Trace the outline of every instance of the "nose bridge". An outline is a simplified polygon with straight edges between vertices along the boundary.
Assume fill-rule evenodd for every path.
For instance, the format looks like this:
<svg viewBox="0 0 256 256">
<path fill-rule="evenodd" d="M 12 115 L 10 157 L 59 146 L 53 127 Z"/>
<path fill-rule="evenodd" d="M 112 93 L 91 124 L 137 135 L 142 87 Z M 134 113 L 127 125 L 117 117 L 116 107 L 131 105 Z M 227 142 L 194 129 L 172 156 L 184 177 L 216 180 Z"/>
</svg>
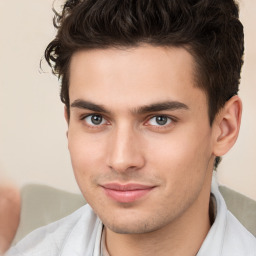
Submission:
<svg viewBox="0 0 256 256">
<path fill-rule="evenodd" d="M 129 169 L 133 169 L 133 170 L 141 168 L 144 164 L 144 160 L 141 148 L 140 149 L 139 135 L 132 126 L 126 123 L 124 123 L 116 126 L 111 135 L 110 139 L 110 143 L 108 161 L 108 165 L 114 170 L 119 172 L 123 172 Z"/>
</svg>

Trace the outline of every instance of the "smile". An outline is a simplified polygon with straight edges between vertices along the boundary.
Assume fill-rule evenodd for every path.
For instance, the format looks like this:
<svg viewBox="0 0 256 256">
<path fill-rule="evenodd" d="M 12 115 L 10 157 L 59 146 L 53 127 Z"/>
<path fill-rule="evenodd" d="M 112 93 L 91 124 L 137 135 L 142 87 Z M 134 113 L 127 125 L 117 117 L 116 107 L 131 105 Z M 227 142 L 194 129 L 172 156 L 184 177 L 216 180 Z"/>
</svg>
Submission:
<svg viewBox="0 0 256 256">
<path fill-rule="evenodd" d="M 113 200 L 122 203 L 130 203 L 142 198 L 155 188 L 154 186 L 150 186 L 139 184 L 129 184 L 123 185 L 116 183 L 112 183 L 110 184 L 106 184 L 102 186 L 106 195 L 112 199 Z"/>
</svg>

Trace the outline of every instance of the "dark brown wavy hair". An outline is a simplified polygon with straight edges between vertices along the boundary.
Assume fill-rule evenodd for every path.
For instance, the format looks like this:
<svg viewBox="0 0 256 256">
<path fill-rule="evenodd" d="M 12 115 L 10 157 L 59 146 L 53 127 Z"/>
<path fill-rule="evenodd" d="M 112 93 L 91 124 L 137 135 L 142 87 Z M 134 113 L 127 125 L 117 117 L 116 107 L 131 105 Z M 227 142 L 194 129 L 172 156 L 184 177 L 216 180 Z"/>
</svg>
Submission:
<svg viewBox="0 0 256 256">
<path fill-rule="evenodd" d="M 225 102 L 238 93 L 241 68 L 243 63 L 244 43 L 243 27 L 239 19 L 238 5 L 232 0 L 67 0 L 60 14 L 55 11 L 54 24 L 57 29 L 57 34 L 55 38 L 47 47 L 45 51 L 45 57 L 54 72 L 61 80 L 61 100 L 66 106 L 69 114 L 69 67 L 71 58 L 74 53 L 83 49 L 102 49 L 112 47 L 134 47 L 144 44 L 159 46 L 183 47 L 193 55 L 196 65 L 196 83 L 198 87 L 205 91 L 208 99 L 209 120 L 211 125 L 219 110 L 224 106 Z M 219 162 L 220 158 L 216 158 L 215 165 Z"/>
</svg>

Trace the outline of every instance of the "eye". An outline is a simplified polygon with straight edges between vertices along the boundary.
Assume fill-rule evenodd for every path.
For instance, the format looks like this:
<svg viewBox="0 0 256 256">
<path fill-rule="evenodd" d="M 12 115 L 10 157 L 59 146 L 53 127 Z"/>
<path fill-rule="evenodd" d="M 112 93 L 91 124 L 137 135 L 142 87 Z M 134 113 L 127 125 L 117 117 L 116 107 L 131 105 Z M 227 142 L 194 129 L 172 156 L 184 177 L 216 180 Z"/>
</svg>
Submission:
<svg viewBox="0 0 256 256">
<path fill-rule="evenodd" d="M 103 125 L 107 123 L 107 119 L 106 121 L 101 115 L 96 114 L 93 114 L 86 116 L 84 119 L 87 124 L 91 126 L 96 126 Z"/>
<path fill-rule="evenodd" d="M 169 125 L 172 121 L 172 119 L 167 116 L 161 115 L 159 116 L 155 116 L 149 119 L 148 124 L 154 126 L 164 126 Z"/>
</svg>

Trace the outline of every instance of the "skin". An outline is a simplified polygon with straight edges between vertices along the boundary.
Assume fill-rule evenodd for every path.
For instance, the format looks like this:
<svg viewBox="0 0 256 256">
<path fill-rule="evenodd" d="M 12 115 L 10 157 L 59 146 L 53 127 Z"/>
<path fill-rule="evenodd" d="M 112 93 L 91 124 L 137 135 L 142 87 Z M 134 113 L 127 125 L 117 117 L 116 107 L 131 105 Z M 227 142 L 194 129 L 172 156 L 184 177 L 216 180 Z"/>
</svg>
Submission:
<svg viewBox="0 0 256 256">
<path fill-rule="evenodd" d="M 199 249 L 210 228 L 209 215 L 209 204 L 210 188 L 214 158 L 227 152 L 234 143 L 238 134 L 241 112 L 241 103 L 238 97 L 233 97 L 218 115 L 211 127 L 209 123 L 207 99 L 206 94 L 196 86 L 194 58 L 184 48 L 166 48 L 143 45 L 135 48 L 80 51 L 73 55 L 70 67 L 70 117 L 65 113 L 68 124 L 68 144 L 75 175 L 80 188 L 87 201 L 103 222 L 106 230 L 106 246 L 111 256 L 125 255 L 195 255 Z M 119 202 L 108 196 L 103 186 L 109 183 L 127 184 L 134 183 L 153 187 L 145 196 L 131 202 Z M 163 118 L 164 115 L 167 124 L 158 123 L 156 117 Z M 98 125 L 92 122 L 91 115 L 97 115 Z"/>
<path fill-rule="evenodd" d="M 0 255 L 5 252 L 9 248 L 16 233 L 19 224 L 20 216 L 20 210 L 21 205 L 20 198 L 20 194 L 17 188 L 13 185 L 9 183 L 5 183 L 3 182 L 0 186 Z"/>
</svg>

